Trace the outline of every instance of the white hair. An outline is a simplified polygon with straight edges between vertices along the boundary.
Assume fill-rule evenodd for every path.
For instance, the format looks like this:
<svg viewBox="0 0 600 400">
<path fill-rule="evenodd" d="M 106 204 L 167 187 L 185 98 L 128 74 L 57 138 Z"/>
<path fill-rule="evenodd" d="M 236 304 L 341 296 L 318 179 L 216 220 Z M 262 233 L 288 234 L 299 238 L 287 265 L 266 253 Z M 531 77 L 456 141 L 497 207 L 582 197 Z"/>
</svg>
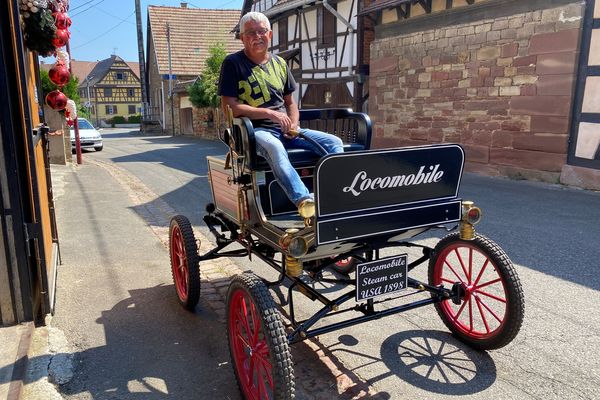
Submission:
<svg viewBox="0 0 600 400">
<path fill-rule="evenodd" d="M 246 23 L 250 21 L 256 21 L 254 22 L 264 23 L 269 30 L 271 29 L 271 25 L 269 20 L 268 17 L 263 14 L 259 12 L 250 12 L 248 13 L 247 13 L 241 18 L 239 26 L 240 26 L 240 32 L 241 34 L 245 33 L 243 31 Z"/>
</svg>

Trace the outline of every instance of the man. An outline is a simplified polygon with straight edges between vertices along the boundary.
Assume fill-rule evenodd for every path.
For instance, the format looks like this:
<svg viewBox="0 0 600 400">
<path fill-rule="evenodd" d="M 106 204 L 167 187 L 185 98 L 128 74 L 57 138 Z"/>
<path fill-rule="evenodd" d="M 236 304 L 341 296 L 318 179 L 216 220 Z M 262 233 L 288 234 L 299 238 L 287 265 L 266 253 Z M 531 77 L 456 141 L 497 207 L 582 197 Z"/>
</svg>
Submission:
<svg viewBox="0 0 600 400">
<path fill-rule="evenodd" d="M 222 65 L 218 91 L 223 108 L 231 107 L 234 117 L 244 116 L 251 119 L 255 132 L 257 154 L 265 158 L 271 167 L 276 178 L 291 201 L 300 209 L 314 204 L 313 196 L 302 182 L 298 174 L 289 161 L 286 148 L 304 148 L 318 153 L 315 145 L 304 139 L 289 135 L 290 131 L 298 131 L 318 143 L 329 153 L 343 153 L 343 143 L 338 137 L 323 132 L 299 128 L 299 110 L 292 93 L 297 89 L 296 83 L 284 60 L 267 52 L 272 35 L 270 22 L 263 13 L 251 12 L 244 15 L 240 22 L 240 37 L 244 46 L 243 50 L 227 56 Z"/>
</svg>

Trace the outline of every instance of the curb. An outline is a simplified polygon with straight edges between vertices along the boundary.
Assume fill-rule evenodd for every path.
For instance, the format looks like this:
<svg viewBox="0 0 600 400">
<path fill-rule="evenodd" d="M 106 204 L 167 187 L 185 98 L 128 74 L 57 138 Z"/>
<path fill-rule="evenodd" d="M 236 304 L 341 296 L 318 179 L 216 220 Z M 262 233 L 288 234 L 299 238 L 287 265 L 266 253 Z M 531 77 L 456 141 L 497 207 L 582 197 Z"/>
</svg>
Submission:
<svg viewBox="0 0 600 400">
<path fill-rule="evenodd" d="M 357 375 L 347 368 L 338 360 L 333 358 L 326 354 L 326 348 L 319 342 L 318 338 L 312 338 L 292 346 L 292 350 L 296 373 L 302 372 L 303 380 L 296 380 L 297 391 L 296 397 L 300 399 L 331 399 L 333 386 L 323 384 L 321 377 L 323 369 L 336 379 L 337 398 L 349 399 L 370 398 L 375 398 L 379 397 L 375 391 Z M 169 246 L 169 228 L 170 220 L 177 212 L 136 177 L 114 163 L 94 159 L 87 162 L 104 169 L 123 187 L 134 205 L 137 213 L 147 222 L 149 227 L 167 250 Z M 226 297 L 229 284 L 232 277 L 243 272 L 230 258 L 223 258 L 203 262 L 200 269 L 201 281 L 201 296 L 206 299 L 213 311 L 217 314 L 219 322 L 226 323 Z M 199 253 L 205 253 L 212 249 L 211 242 L 202 232 L 194 228 L 193 232 L 196 238 L 200 242 Z M 315 362 L 319 363 L 319 368 L 314 367 Z M 306 388 L 300 381 L 306 382 Z"/>
</svg>

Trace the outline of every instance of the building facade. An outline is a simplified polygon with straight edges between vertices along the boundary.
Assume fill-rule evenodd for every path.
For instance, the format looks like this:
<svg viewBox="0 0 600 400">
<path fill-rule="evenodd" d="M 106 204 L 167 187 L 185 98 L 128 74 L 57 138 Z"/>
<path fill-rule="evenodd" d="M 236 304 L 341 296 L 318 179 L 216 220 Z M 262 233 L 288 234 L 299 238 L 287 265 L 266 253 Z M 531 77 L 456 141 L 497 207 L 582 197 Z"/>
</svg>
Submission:
<svg viewBox="0 0 600 400">
<path fill-rule="evenodd" d="M 185 2 L 179 7 L 148 6 L 147 41 L 147 58 L 146 67 L 150 114 L 163 131 L 179 134 L 192 134 L 201 130 L 201 126 L 204 122 L 194 118 L 195 113 L 186 90 L 204 70 L 210 47 L 221 43 L 229 53 L 242 49 L 242 43 L 237 39 L 232 31 L 240 18 L 240 10 L 210 9 L 190 9 Z"/>
<path fill-rule="evenodd" d="M 467 169 L 481 173 L 538 179 L 550 182 L 558 182 L 600 190 L 600 58 L 600 7 L 597 1 L 541 0 L 518 1 L 514 0 L 427 0 L 423 1 L 377 0 L 361 11 L 361 15 L 376 21 L 375 38 L 371 46 L 369 115 L 373 118 L 375 147 L 386 147 L 448 142 L 460 143 L 466 149 Z"/>
<path fill-rule="evenodd" d="M 126 121 L 129 117 L 141 115 L 141 87 L 138 70 L 129 63 L 115 55 L 113 55 L 107 59 L 97 62 L 91 71 L 84 78 L 80 79 L 78 88 L 82 103 L 89 108 L 92 122 L 97 126 L 111 126 L 110 121 L 117 116 L 123 117 Z"/>
</svg>

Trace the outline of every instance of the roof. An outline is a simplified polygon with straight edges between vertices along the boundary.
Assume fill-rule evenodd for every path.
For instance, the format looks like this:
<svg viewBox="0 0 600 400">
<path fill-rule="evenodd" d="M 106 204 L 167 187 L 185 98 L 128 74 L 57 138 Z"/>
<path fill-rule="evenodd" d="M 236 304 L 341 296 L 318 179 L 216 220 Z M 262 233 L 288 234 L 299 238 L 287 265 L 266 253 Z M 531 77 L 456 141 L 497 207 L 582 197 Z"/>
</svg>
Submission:
<svg viewBox="0 0 600 400">
<path fill-rule="evenodd" d="M 383 9 L 396 7 L 403 4 L 409 3 L 413 3 L 413 0 L 374 0 L 372 3 L 359 12 L 359 15 L 362 15 L 377 11 L 383 10 Z"/>
<path fill-rule="evenodd" d="M 238 22 L 240 17 L 240 9 L 227 10 L 223 9 L 196 9 L 176 7 L 148 6 L 148 38 L 152 41 L 160 75 L 169 73 L 167 38 L 167 24 L 169 25 L 170 33 L 172 74 L 186 76 L 199 75 L 204 68 L 206 59 L 209 55 L 208 48 L 217 43 L 223 43 L 228 54 L 242 49 L 242 43 L 231 32 Z M 150 58 L 155 54 L 149 54 Z"/>
<path fill-rule="evenodd" d="M 84 86 L 85 81 L 87 76 L 92 72 L 100 61 L 82 61 L 73 59 L 70 61 L 72 74 L 78 79 L 79 86 Z M 139 62 L 132 62 L 124 61 L 130 68 L 135 75 L 139 78 Z M 56 64 L 52 63 L 44 63 L 43 60 L 40 64 L 40 68 L 44 70 L 48 71 Z M 90 80 L 90 86 L 98 82 L 96 81 Z M 111 60 L 113 56 L 110 56 L 112 57 L 101 62 Z M 120 57 L 114 56 L 115 57 L 120 60 L 123 61 Z M 102 77 L 108 72 L 107 68 Z M 98 80 L 102 78 L 100 77 Z M 90 75 L 93 76 L 94 74 Z"/>
</svg>

